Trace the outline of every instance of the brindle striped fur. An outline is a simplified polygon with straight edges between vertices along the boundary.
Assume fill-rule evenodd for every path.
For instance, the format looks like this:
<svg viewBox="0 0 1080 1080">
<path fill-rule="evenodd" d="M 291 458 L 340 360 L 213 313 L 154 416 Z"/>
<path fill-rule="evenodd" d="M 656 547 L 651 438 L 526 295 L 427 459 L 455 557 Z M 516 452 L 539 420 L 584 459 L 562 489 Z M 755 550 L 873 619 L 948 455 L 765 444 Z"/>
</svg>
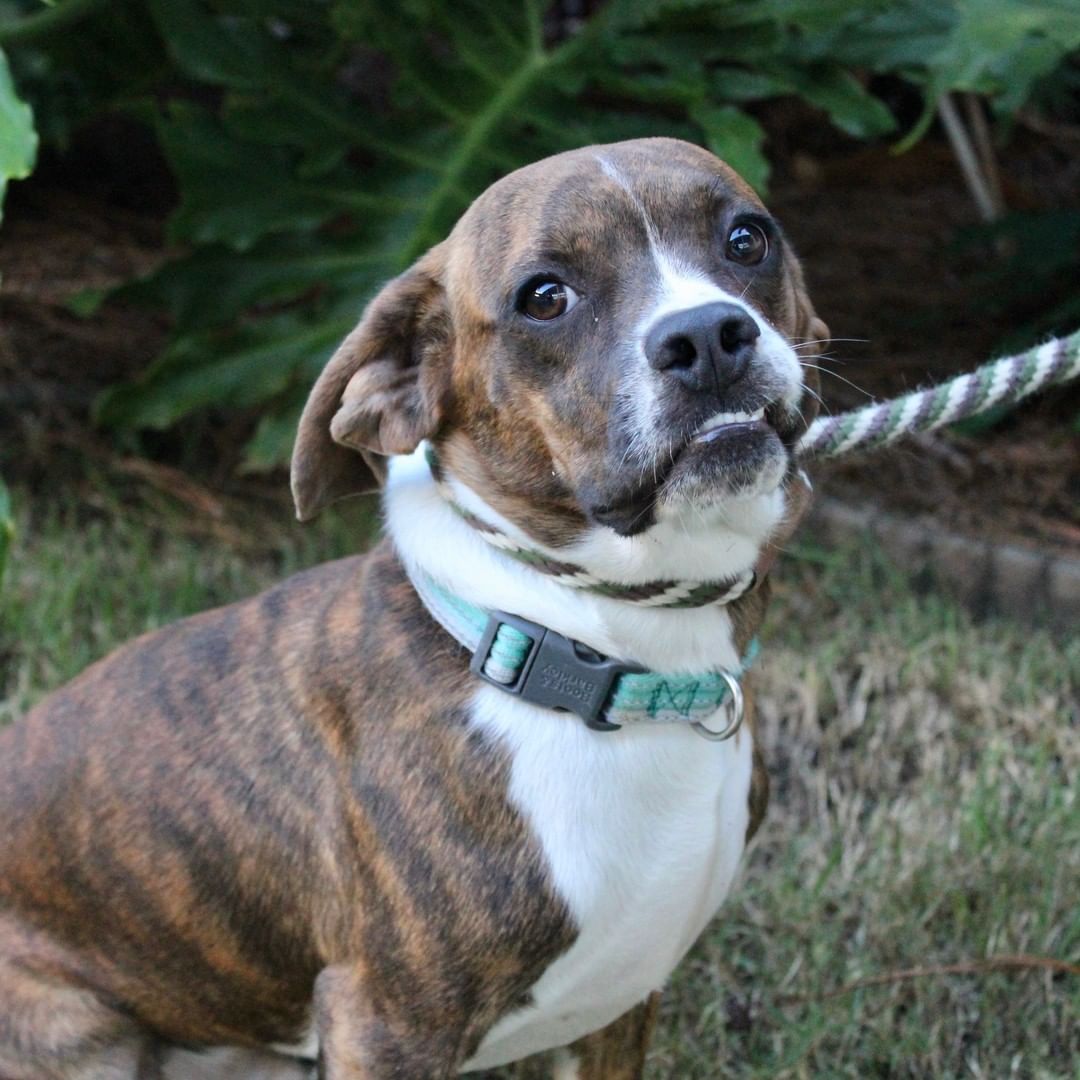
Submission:
<svg viewBox="0 0 1080 1080">
<path fill-rule="evenodd" d="M 129 644 L 46 700 L 0 741 L 0 802 L 7 832 L 0 854 L 0 1078 L 92 1076 L 100 1047 L 118 1041 L 128 1070 L 157 1043 L 288 1043 L 299 1037 L 314 990 L 320 1019 L 334 1018 L 325 1052 L 328 1076 L 447 1076 L 498 1015 L 526 1000 L 529 986 L 574 937 L 566 915 L 546 882 L 538 851 L 505 796 L 507 761 L 466 728 L 464 709 L 470 686 L 464 654 L 427 616 L 386 544 L 370 556 L 323 565 L 253 599 L 184 621 Z M 49 1023 L 57 986 L 65 986 L 63 1023 Z M 424 1039 L 416 1038 L 417 1010 L 422 1010 Z"/>
<path fill-rule="evenodd" d="M 427 615 L 386 542 L 369 555 L 321 566 L 252 599 L 175 624 L 127 645 L 48 698 L 0 740 L 0 1080 L 156 1080 L 172 1047 L 292 1045 L 316 1022 L 325 1080 L 421 1080 L 453 1076 L 497 1018 L 528 1001 L 529 988 L 576 936 L 568 913 L 550 885 L 537 843 L 507 796 L 509 761 L 466 722 L 472 686 L 464 653 Z M 308 518 L 331 499 L 369 488 L 384 471 L 382 454 L 408 452 L 425 436 L 438 441 L 446 466 L 541 542 L 566 544 L 587 525 L 586 498 L 624 500 L 629 515 L 656 495 L 628 486 L 618 441 L 608 437 L 612 382 L 603 351 L 640 312 L 643 299 L 615 271 L 642 244 L 633 215 L 611 210 L 594 160 L 584 151 L 543 163 L 503 181 L 476 203 L 450 237 L 381 293 L 320 378 L 301 423 L 292 473 L 299 514 Z M 479 289 L 522 269 L 542 237 L 563 244 L 564 261 L 599 268 L 620 316 L 595 326 L 586 364 L 574 365 L 582 343 L 549 334 L 544 366 L 535 363 L 536 341 L 498 332 L 509 288 Z M 737 177 L 704 151 L 666 139 L 603 148 L 626 172 L 644 174 L 650 214 L 675 239 L 690 207 L 701 233 L 679 241 L 711 252 L 710 216 L 757 200 Z M 640 1076 L 655 999 L 571 1048 L 581 1080 L 632 1080 Z M 782 260 L 757 280 L 755 300 L 788 337 L 823 336 L 785 243 Z M 739 598 L 730 608 L 740 653 L 761 624 L 768 587 Z M 756 754 L 749 831 L 759 824 L 768 785 Z M 648 277 L 647 266 L 619 269 Z"/>
</svg>

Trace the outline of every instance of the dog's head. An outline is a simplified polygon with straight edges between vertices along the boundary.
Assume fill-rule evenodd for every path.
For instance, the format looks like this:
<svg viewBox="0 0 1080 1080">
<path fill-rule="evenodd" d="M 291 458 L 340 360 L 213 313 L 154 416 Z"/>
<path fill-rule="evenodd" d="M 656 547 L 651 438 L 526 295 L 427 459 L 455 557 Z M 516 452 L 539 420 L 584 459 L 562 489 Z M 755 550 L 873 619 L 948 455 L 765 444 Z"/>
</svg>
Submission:
<svg viewBox="0 0 1080 1080">
<path fill-rule="evenodd" d="M 750 188 L 731 169 L 700 147 L 669 139 L 648 139 L 572 151 L 528 166 L 497 182 L 475 201 L 447 238 L 381 291 L 319 378 L 301 420 L 293 461 L 293 488 L 300 519 L 312 517 L 327 501 L 373 488 L 385 472 L 385 456 L 412 452 L 423 438 L 435 441 L 447 471 L 536 538 L 553 545 L 568 542 L 590 527 L 608 527 L 627 537 L 646 530 L 661 516 L 689 511 L 704 516 L 728 502 L 775 491 L 791 468 L 793 445 L 815 412 L 815 372 L 802 366 L 793 344 L 821 342 L 829 336 L 807 297 L 799 264 L 781 231 Z"/>
</svg>

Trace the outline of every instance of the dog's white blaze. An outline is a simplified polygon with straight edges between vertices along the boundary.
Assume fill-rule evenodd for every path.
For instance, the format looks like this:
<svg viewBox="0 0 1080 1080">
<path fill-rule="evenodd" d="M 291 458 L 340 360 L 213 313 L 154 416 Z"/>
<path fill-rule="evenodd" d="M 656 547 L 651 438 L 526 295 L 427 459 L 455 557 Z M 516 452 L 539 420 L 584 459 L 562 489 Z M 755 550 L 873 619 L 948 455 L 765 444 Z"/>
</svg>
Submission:
<svg viewBox="0 0 1080 1080">
<path fill-rule="evenodd" d="M 512 699 L 493 688 L 483 686 L 474 697 L 473 723 L 507 748 L 512 756 L 510 795 L 540 841 L 557 893 L 564 899 L 580 932 L 573 946 L 547 969 L 532 989 L 533 1004 L 501 1019 L 486 1037 L 466 1069 L 491 1068 L 548 1048 L 565 1045 L 612 1022 L 661 986 L 716 911 L 732 884 L 744 846 L 751 770 L 751 738 L 745 730 L 729 742 L 709 744 L 682 725 L 646 725 L 624 729 L 609 739 L 590 731 L 574 716 L 552 713 Z"/>
<path fill-rule="evenodd" d="M 784 384 L 782 399 L 787 406 L 797 405 L 802 391 L 802 373 L 798 358 L 792 347 L 745 295 L 738 296 L 724 290 L 697 268 L 683 266 L 654 242 L 650 236 L 650 242 L 661 285 L 656 301 L 640 322 L 637 333 L 640 351 L 640 362 L 648 368 L 643 346 L 648 333 L 657 322 L 668 315 L 710 303 L 725 302 L 739 307 L 757 324 L 760 335 L 755 347 L 754 363 L 767 365 Z"/>
<path fill-rule="evenodd" d="M 637 361 L 623 394 L 630 402 L 641 434 L 639 444 L 652 454 L 665 446 L 665 434 L 661 426 L 655 373 L 650 370 L 644 348 L 647 334 L 659 320 L 670 314 L 715 302 L 727 302 L 742 308 L 757 324 L 760 334 L 755 350 L 755 363 L 768 366 L 784 385 L 780 399 L 790 408 L 796 407 L 802 393 L 802 373 L 798 358 L 791 346 L 745 295 L 736 296 L 721 288 L 701 269 L 665 249 L 654 223 L 628 180 L 612 162 L 598 154 L 597 159 L 603 172 L 623 190 L 641 217 L 660 284 L 656 300 L 635 329 L 633 342 Z"/>
</svg>

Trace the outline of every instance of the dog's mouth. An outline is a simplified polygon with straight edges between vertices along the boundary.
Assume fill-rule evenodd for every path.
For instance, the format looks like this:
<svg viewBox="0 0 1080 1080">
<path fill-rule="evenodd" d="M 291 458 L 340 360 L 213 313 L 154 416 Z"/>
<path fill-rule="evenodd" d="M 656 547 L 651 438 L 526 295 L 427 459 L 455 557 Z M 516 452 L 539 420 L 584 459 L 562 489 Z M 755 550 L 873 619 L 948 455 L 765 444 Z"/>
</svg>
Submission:
<svg viewBox="0 0 1080 1080">
<path fill-rule="evenodd" d="M 698 421 L 674 447 L 669 455 L 670 465 L 657 492 L 657 501 L 674 508 L 687 502 L 701 508 L 735 496 L 765 493 L 781 482 L 789 467 L 794 447 L 803 426 L 797 410 L 792 410 L 782 398 L 738 409 L 718 412 Z"/>
<path fill-rule="evenodd" d="M 736 411 L 730 412 L 720 412 L 712 416 L 699 426 L 689 439 L 686 445 L 700 444 L 707 445 L 724 439 L 752 437 L 757 434 L 764 434 L 773 429 L 766 417 L 766 407 L 762 407 L 753 412 Z"/>
<path fill-rule="evenodd" d="M 773 401 L 751 409 L 717 412 L 697 424 L 670 453 L 671 465 L 665 477 L 666 485 L 683 473 L 704 469 L 718 482 L 728 472 L 736 472 L 743 477 L 756 465 L 776 453 L 784 453 L 792 448 L 798 433 L 797 417 L 781 402 Z"/>
<path fill-rule="evenodd" d="M 718 412 L 700 423 L 683 445 L 683 450 L 695 445 L 707 445 L 721 440 L 773 435 L 787 447 L 793 446 L 798 434 L 797 418 L 781 401 L 764 404 L 752 411 L 732 411 Z"/>
<path fill-rule="evenodd" d="M 802 427 L 798 414 L 779 400 L 748 409 L 717 412 L 689 425 L 658 455 L 653 467 L 644 471 L 637 485 L 622 489 L 614 499 L 589 505 L 589 516 L 598 523 L 611 527 L 622 535 L 636 535 L 655 521 L 655 506 L 661 502 L 676 504 L 687 499 L 699 504 L 751 489 L 767 474 L 782 477 Z"/>
</svg>

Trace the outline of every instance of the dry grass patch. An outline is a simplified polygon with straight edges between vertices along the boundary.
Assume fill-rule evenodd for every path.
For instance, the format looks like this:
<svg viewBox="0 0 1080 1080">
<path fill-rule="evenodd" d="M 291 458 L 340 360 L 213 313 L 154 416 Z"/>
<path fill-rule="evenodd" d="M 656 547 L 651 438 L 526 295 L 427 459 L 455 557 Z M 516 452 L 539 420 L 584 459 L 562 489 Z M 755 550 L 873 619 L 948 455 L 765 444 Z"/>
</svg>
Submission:
<svg viewBox="0 0 1080 1080">
<path fill-rule="evenodd" d="M 1074 787 L 1080 756 L 1080 643 L 1002 622 L 977 623 L 932 593 L 920 596 L 865 548 L 824 555 L 807 550 L 786 568 L 772 613 L 758 679 L 759 731 L 774 780 L 769 816 L 749 858 L 741 886 L 673 980 L 650 1076 L 658 1077 L 1063 1077 L 1079 1076 L 1080 934 L 1080 812 Z M 879 984 L 844 989 L 881 976 Z"/>
</svg>

